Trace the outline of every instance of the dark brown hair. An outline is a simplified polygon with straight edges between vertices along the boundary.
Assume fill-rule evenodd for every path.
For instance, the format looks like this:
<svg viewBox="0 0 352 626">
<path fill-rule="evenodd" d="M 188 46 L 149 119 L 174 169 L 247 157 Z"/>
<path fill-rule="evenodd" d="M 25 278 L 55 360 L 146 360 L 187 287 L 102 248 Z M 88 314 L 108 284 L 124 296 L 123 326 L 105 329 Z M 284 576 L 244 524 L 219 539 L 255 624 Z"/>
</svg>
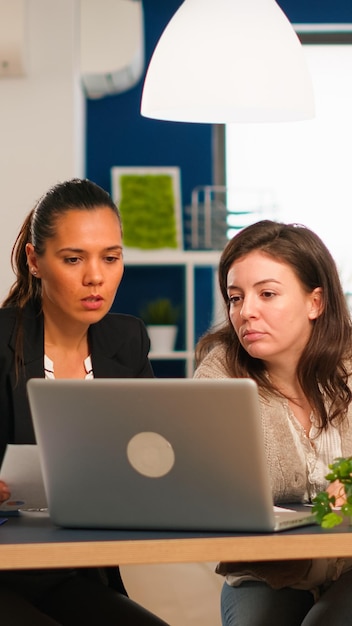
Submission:
<svg viewBox="0 0 352 626">
<path fill-rule="evenodd" d="M 229 299 L 227 293 L 227 278 L 229 270 L 234 262 L 255 250 L 259 250 L 275 259 L 287 264 L 291 267 L 305 290 L 311 292 L 318 287 L 322 289 L 323 299 L 323 310 L 320 316 L 313 321 L 312 333 L 298 363 L 297 373 L 300 384 L 304 393 L 321 418 L 321 427 L 326 427 L 329 421 L 342 418 L 345 414 L 352 397 L 348 384 L 348 370 L 351 358 L 351 319 L 335 262 L 326 246 L 316 234 L 302 225 L 277 223 L 269 220 L 263 220 L 243 229 L 230 240 L 222 254 L 219 265 L 219 283 L 227 314 L 225 323 L 218 328 L 212 329 L 200 339 L 196 347 L 196 361 L 198 365 L 215 344 L 223 344 L 226 354 L 226 364 L 229 374 L 234 377 L 251 377 L 256 381 L 262 394 L 278 392 L 267 378 L 264 361 L 250 356 L 240 343 L 229 318 Z M 324 397 L 330 406 L 328 413 L 325 406 Z"/>
</svg>

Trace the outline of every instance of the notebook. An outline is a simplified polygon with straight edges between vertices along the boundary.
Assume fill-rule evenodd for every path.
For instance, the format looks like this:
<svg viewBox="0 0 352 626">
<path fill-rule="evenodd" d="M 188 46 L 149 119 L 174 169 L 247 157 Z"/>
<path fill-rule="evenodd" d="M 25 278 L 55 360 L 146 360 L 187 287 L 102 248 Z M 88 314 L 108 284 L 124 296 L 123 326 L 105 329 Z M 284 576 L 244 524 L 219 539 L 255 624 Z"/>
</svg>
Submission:
<svg viewBox="0 0 352 626">
<path fill-rule="evenodd" d="M 314 523 L 315 519 L 308 507 L 302 512 L 274 510 L 263 445 L 257 385 L 249 379 L 125 379 L 57 380 L 33 379 L 28 382 L 28 394 L 39 452 L 50 517 L 59 526 L 75 528 L 95 528 L 218 531 L 257 531 L 268 532 Z"/>
</svg>

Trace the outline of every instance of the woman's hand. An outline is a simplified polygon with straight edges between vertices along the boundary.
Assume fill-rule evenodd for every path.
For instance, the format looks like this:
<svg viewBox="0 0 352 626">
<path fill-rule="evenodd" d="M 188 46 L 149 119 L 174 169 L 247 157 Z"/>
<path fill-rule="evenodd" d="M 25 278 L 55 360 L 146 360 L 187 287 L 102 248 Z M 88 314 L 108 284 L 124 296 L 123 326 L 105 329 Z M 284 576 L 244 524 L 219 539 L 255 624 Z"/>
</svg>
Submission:
<svg viewBox="0 0 352 626">
<path fill-rule="evenodd" d="M 335 507 L 341 507 L 346 501 L 346 496 L 344 486 L 342 483 L 337 480 L 336 480 L 330 484 L 329 485 L 326 490 L 330 497 L 331 496 L 335 496 Z"/>
<path fill-rule="evenodd" d="M 11 495 L 11 493 L 6 483 L 5 482 L 0 480 L 0 504 L 6 501 Z"/>
</svg>

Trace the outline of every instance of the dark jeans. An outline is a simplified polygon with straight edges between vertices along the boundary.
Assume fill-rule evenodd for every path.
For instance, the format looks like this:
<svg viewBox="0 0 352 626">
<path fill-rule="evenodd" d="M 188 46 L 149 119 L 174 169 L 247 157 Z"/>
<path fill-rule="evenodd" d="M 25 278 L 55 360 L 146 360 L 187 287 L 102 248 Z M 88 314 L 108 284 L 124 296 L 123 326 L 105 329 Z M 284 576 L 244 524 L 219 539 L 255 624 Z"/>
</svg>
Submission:
<svg viewBox="0 0 352 626">
<path fill-rule="evenodd" d="M 284 626 L 346 626 L 352 623 L 352 570 L 344 574 L 325 591 L 324 591 L 315 604 L 313 596 L 310 592 L 288 588 L 274 590 L 264 583 L 251 581 L 245 582 L 238 587 L 231 587 L 225 583 L 223 587 L 221 599 L 222 626 L 271 626 L 275 625 Z"/>
<path fill-rule="evenodd" d="M 91 579 L 78 570 L 66 572 L 32 573 L 0 572 L 0 614 L 1 626 L 22 626 L 26 625 L 45 626 L 76 626 L 80 624 L 87 626 L 167 626 L 166 623 L 124 595 L 107 586 L 98 580 Z"/>
</svg>

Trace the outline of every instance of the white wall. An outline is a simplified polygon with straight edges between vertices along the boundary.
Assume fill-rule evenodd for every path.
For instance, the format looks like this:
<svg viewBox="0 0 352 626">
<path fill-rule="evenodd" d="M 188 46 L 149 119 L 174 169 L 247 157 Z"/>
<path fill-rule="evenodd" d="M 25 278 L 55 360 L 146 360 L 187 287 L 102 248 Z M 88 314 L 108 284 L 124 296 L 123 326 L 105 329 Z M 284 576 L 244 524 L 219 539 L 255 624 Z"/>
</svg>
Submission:
<svg viewBox="0 0 352 626">
<path fill-rule="evenodd" d="M 24 77 L 0 78 L 0 302 L 6 294 L 14 279 L 10 264 L 10 254 L 13 243 L 24 218 L 39 197 L 53 184 L 61 180 L 84 174 L 84 99 L 80 85 L 79 66 L 79 43 L 78 39 L 79 9 L 78 0 L 26 0 L 26 73 Z"/>
</svg>

